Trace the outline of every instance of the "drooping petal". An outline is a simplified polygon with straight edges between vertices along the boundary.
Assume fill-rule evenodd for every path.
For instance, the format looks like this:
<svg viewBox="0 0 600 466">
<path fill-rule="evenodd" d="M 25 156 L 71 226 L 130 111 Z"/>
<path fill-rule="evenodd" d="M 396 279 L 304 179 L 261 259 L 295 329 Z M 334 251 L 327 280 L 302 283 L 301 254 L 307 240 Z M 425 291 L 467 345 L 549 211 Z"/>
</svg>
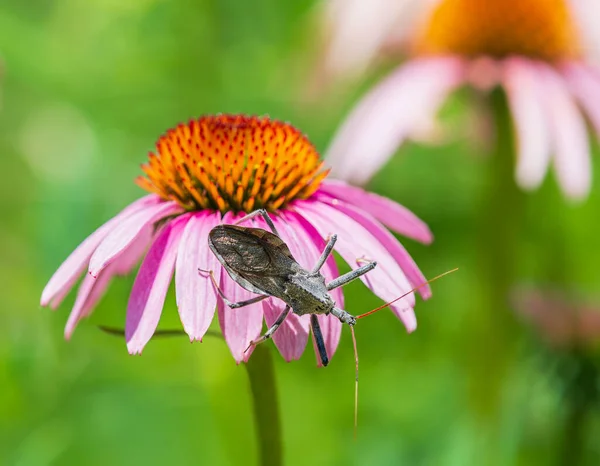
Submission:
<svg viewBox="0 0 600 466">
<path fill-rule="evenodd" d="M 330 39 L 324 59 L 324 65 L 329 73 L 335 78 L 347 75 L 353 75 L 363 70 L 371 61 L 387 39 L 397 28 L 401 19 L 407 16 L 417 3 L 411 0 L 375 0 L 368 2 L 361 0 L 332 0 L 325 3 L 327 24 Z M 414 20 L 414 14 L 409 16 Z"/>
<path fill-rule="evenodd" d="M 391 234 L 368 213 L 351 205 L 339 200 L 319 196 L 318 199 L 329 204 L 359 223 L 385 248 L 407 276 L 410 284 L 413 287 L 422 286 L 417 290 L 424 300 L 431 297 L 431 290 L 429 285 L 423 285 L 427 280 L 418 267 L 410 255 L 397 239 Z"/>
<path fill-rule="evenodd" d="M 177 255 L 179 242 L 185 226 L 190 215 L 184 214 L 164 225 L 148 252 L 141 266 L 134 283 L 127 307 L 127 315 L 125 333 L 128 349 L 131 354 L 139 354 L 154 333 L 158 324 L 173 272 Z"/>
<path fill-rule="evenodd" d="M 460 59 L 453 57 L 440 57 L 415 60 L 402 66 L 366 95 L 354 109 L 337 132 L 331 145 L 326 152 L 333 176 L 359 184 L 363 184 L 389 159 L 404 139 L 414 130 L 418 129 L 425 121 L 434 117 L 436 112 L 448 94 L 460 84 L 464 77 L 464 66 Z"/>
<path fill-rule="evenodd" d="M 379 221 L 398 233 L 426 244 L 432 243 L 433 236 L 427 225 L 407 208 L 387 198 L 347 184 L 337 180 L 325 180 L 322 184 L 320 190 L 345 201 L 363 210 L 368 212 Z"/>
<path fill-rule="evenodd" d="M 179 313 L 183 326 L 191 341 L 202 339 L 212 321 L 217 304 L 217 293 L 209 275 L 205 273 L 199 273 L 199 269 L 215 272 L 215 278 L 218 284 L 220 277 L 220 264 L 208 246 L 208 235 L 212 228 L 220 223 L 221 219 L 220 213 L 208 211 L 203 211 L 191 216 L 186 226 L 182 236 L 177 257 L 175 274 L 176 294 Z"/>
<path fill-rule="evenodd" d="M 524 189 L 533 189 L 540 185 L 546 173 L 550 161 L 551 137 L 549 133 L 548 120 L 544 107 L 543 99 L 548 98 L 540 92 L 535 65 L 523 58 L 511 58 L 504 62 L 503 84 L 507 94 L 510 107 L 516 127 L 517 141 L 517 162 L 516 175 L 517 181 Z"/>
<path fill-rule="evenodd" d="M 236 362 L 247 361 L 253 351 L 253 347 L 247 348 L 251 341 L 256 339 L 260 336 L 263 325 L 263 306 L 260 302 L 236 309 L 230 309 L 219 296 L 218 301 L 218 314 L 220 326 L 225 339 Z M 244 301 L 258 296 L 244 289 L 230 278 L 225 269 L 221 267 L 221 273 L 220 286 L 228 299 L 233 302 Z M 228 213 L 224 217 L 222 223 L 227 224 L 233 223 L 239 217 Z"/>
<path fill-rule="evenodd" d="M 123 251 L 121 255 L 95 278 L 88 274 L 86 274 L 78 290 L 77 298 L 68 319 L 65 329 L 65 338 L 69 340 L 78 323 L 85 317 L 89 316 L 108 287 L 112 278 L 116 275 L 121 275 L 129 273 L 134 266 L 139 262 L 150 242 L 152 236 L 149 231 L 148 234 L 140 238 Z"/>
<path fill-rule="evenodd" d="M 55 309 L 70 290 L 86 267 L 90 258 L 97 247 L 110 231 L 117 225 L 129 216 L 138 210 L 157 203 L 161 200 L 155 195 L 148 195 L 132 203 L 111 219 L 101 226 L 89 236 L 74 250 L 53 275 L 44 289 L 41 298 L 41 305 L 45 306 L 49 305 Z"/>
<path fill-rule="evenodd" d="M 577 29 L 579 33 L 584 51 L 587 57 L 593 60 L 595 64 L 600 63 L 600 5 L 597 0 L 569 0 L 568 4 L 577 23 Z"/>
<path fill-rule="evenodd" d="M 580 105 L 586 112 L 597 134 L 600 135 L 600 100 L 598 96 L 600 96 L 600 74 L 581 63 L 575 62 L 569 62 L 563 66 L 563 73 L 572 93 L 577 99 Z"/>
<path fill-rule="evenodd" d="M 295 206 L 296 210 L 310 222 L 317 230 L 321 236 L 326 237 L 336 232 L 340 232 L 335 248 L 349 265 L 354 268 L 356 265 L 360 265 L 360 259 L 367 260 L 377 260 L 378 266 L 360 278 L 377 296 L 386 301 L 390 301 L 409 291 L 411 287 L 404 273 L 395 261 L 376 238 L 359 223 L 333 208 L 325 204 L 318 205 L 306 202 L 298 202 Z M 402 321 L 409 332 L 416 330 L 416 319 L 413 308 L 415 303 L 414 294 L 410 293 L 389 307 Z"/>
<path fill-rule="evenodd" d="M 64 335 L 67 340 L 70 339 L 77 325 L 81 319 L 89 315 L 106 290 L 114 273 L 108 268 L 96 278 L 86 274 L 79 288 L 76 300 L 73 308 L 68 318 L 64 331 Z"/>
<path fill-rule="evenodd" d="M 576 199 L 586 198 L 591 184 L 591 172 L 590 151 L 586 125 L 584 120 L 572 97 L 569 93 L 566 84 L 558 73 L 548 65 L 540 63 L 538 66 L 539 86 L 547 97 L 544 101 L 549 118 L 555 153 L 554 163 L 559 183 L 566 194 L 570 197 Z"/>
<path fill-rule="evenodd" d="M 181 207 L 175 202 L 165 202 L 155 205 L 149 206 L 136 212 L 116 225 L 103 240 L 93 254 L 90 260 L 89 268 L 89 272 L 92 276 L 96 276 L 108 265 L 113 261 L 131 244 L 147 230 L 154 228 L 154 224 L 158 221 L 163 218 L 181 211 Z"/>
</svg>

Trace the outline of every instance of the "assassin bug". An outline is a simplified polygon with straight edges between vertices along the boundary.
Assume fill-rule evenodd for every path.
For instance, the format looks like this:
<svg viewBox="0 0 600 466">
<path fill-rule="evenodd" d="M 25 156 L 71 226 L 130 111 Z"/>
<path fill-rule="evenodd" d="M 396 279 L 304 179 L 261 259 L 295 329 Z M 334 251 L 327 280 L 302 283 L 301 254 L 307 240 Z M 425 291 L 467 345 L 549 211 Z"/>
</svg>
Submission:
<svg viewBox="0 0 600 466">
<path fill-rule="evenodd" d="M 212 271 L 208 271 L 219 295 L 230 308 L 235 309 L 258 302 L 271 296 L 276 297 L 285 302 L 286 306 L 274 323 L 259 339 L 250 342 L 249 348 L 270 338 L 286 318 L 290 311 L 300 316 L 310 313 L 310 322 L 322 365 L 327 366 L 329 361 L 317 315 L 331 314 L 352 327 L 356 322 L 356 318 L 344 310 L 336 307 L 328 291 L 344 285 L 367 273 L 376 266 L 376 262 L 371 261 L 327 283 L 320 270 L 331 253 L 337 239 L 335 234 L 330 237 L 318 261 L 310 271 L 303 268 L 292 255 L 287 245 L 280 237 L 270 217 L 264 208 L 253 212 L 239 220 L 233 225 L 218 225 L 209 232 L 208 245 L 227 272 L 234 281 L 247 290 L 257 294 L 256 298 L 234 303 L 227 298 L 217 284 Z M 245 227 L 238 225 L 259 215 L 263 217 L 271 232 L 258 228 Z"/>
<path fill-rule="evenodd" d="M 337 235 L 333 234 L 329 239 L 317 262 L 310 271 L 303 268 L 292 255 L 287 245 L 281 238 L 268 214 L 263 208 L 247 215 L 232 225 L 218 225 L 209 232 L 208 245 L 231 278 L 245 289 L 259 295 L 251 299 L 239 302 L 231 302 L 225 295 L 216 282 L 213 271 L 198 270 L 202 272 L 208 272 L 217 291 L 225 303 L 232 309 L 240 308 L 260 301 L 272 296 L 281 299 L 287 305 L 270 328 L 259 339 L 251 341 L 247 349 L 268 339 L 273 335 L 291 311 L 298 315 L 310 314 L 310 322 L 322 365 L 327 366 L 329 361 L 317 316 L 319 314 L 331 314 L 350 327 L 355 355 L 355 430 L 357 425 L 358 379 L 358 354 L 354 329 L 357 319 L 363 318 L 388 306 L 429 283 L 457 270 L 453 269 L 425 282 L 395 299 L 356 317 L 337 307 L 329 295 L 329 291 L 347 284 L 372 270 L 377 265 L 375 261 L 368 261 L 362 266 L 336 278 L 327 283 L 320 270 L 331 253 L 337 240 Z M 258 228 L 245 227 L 238 225 L 259 215 L 263 217 L 271 232 Z"/>
</svg>

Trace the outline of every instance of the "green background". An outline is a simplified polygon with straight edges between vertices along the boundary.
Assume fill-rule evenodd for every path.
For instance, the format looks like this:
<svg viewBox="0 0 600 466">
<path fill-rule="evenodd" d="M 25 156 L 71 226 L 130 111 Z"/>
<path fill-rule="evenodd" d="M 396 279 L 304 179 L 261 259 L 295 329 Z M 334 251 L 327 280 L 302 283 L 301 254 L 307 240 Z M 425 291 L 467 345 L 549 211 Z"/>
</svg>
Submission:
<svg viewBox="0 0 600 466">
<path fill-rule="evenodd" d="M 235 363 L 223 341 L 211 337 L 192 345 L 185 337 L 151 341 L 141 357 L 128 356 L 123 340 L 98 331 L 99 323 L 121 327 L 133 276 L 116 280 L 90 319 L 82 323 L 68 343 L 62 335 L 73 294 L 54 312 L 39 307 L 39 297 L 48 278 L 74 247 L 99 225 L 143 193 L 132 181 L 158 136 L 177 123 L 199 115 L 219 112 L 261 114 L 294 123 L 323 151 L 340 121 L 356 99 L 393 64 L 385 64 L 354 85 L 331 89 L 315 99 L 307 91 L 319 49 L 316 2 L 234 1 L 89 0 L 34 1 L 3 0 L 0 5 L 0 216 L 0 465 L 255 464 L 257 451 L 246 371 Z M 350 334 L 345 328 L 339 348 L 328 369 L 317 369 L 310 346 L 300 361 L 286 364 L 272 346 L 279 388 L 286 464 L 541 465 L 558 463 L 565 438 L 573 392 L 568 383 L 579 362 L 568 351 L 551 349 L 506 306 L 482 307 L 488 287 L 481 283 L 479 244 L 501 249 L 503 241 L 481 222 L 512 220 L 490 217 L 484 195 L 491 180 L 486 147 L 462 136 L 473 126 L 473 96 L 464 90 L 449 100 L 442 117 L 458 137 L 432 148 L 408 143 L 368 187 L 403 203 L 428 223 L 437 238 L 430 247 L 402 240 L 428 277 L 458 266 L 462 270 L 433 284 L 434 298 L 417 304 L 418 330 L 409 336 L 390 312 L 381 312 L 357 325 L 361 370 L 358 441 L 353 441 L 353 355 Z M 598 298 L 600 239 L 598 232 L 599 187 L 597 181 L 588 200 L 576 206 L 563 199 L 550 175 L 540 190 L 523 198 L 524 212 L 518 224 L 515 285 L 544 284 Z M 582 437 L 583 464 L 600 464 L 600 415 L 591 406 Z M 346 288 L 347 310 L 356 315 L 380 303 L 358 282 Z M 172 291 L 161 320 L 161 328 L 180 328 Z M 592 349 L 587 356 L 599 360 Z"/>
</svg>

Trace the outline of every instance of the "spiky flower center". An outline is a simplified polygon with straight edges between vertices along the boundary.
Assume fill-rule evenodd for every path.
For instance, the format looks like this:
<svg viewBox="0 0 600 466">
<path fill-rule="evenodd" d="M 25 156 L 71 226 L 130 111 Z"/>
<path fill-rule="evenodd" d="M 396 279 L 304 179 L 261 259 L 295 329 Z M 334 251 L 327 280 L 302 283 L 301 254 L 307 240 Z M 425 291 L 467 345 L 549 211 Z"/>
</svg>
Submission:
<svg viewBox="0 0 600 466">
<path fill-rule="evenodd" d="M 500 58 L 511 55 L 519 55 L 549 61 L 554 61 L 577 56 L 579 50 L 576 29 L 571 16 L 571 12 L 565 0 L 442 0 L 433 11 L 417 45 L 417 52 L 422 53 L 451 53 L 469 56 L 488 55 Z"/>
<path fill-rule="evenodd" d="M 224 212 L 249 212 L 257 208 L 263 208 L 274 211 L 283 207 L 294 199 L 305 199 L 313 194 L 327 173 L 315 148 L 303 134 L 291 125 L 263 117 L 249 117 L 242 115 L 221 115 L 217 116 L 205 116 L 169 130 L 157 141 L 155 153 L 149 153 L 149 162 L 141 166 L 147 177 L 138 177 L 136 181 L 143 188 L 158 195 L 165 200 L 175 200 L 187 210 L 215 209 Z"/>
</svg>

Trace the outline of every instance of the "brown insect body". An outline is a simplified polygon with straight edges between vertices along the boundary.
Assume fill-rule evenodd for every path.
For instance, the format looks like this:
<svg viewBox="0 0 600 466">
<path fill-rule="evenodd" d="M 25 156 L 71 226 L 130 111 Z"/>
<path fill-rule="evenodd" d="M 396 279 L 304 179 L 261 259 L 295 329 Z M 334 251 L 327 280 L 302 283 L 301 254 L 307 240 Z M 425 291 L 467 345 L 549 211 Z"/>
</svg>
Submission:
<svg viewBox="0 0 600 466">
<path fill-rule="evenodd" d="M 242 227 L 234 225 L 219 225 L 209 233 L 209 246 L 233 280 L 247 290 L 257 294 L 277 297 L 289 305 L 296 315 L 315 314 L 328 314 L 335 308 L 335 303 L 330 297 L 324 277 L 318 272 L 313 273 L 300 266 L 285 243 L 276 235 L 259 228 Z"/>
</svg>

